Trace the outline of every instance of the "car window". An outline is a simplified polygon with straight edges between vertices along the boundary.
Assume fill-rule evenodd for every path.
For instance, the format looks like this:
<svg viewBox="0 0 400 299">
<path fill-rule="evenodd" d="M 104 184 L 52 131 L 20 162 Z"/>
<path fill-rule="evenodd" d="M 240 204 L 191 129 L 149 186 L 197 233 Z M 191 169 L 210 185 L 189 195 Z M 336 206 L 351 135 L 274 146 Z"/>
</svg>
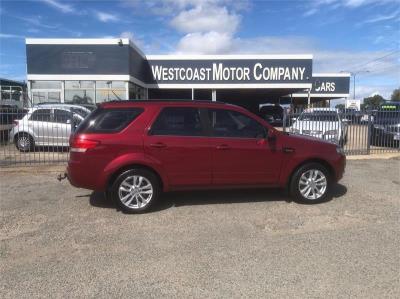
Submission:
<svg viewBox="0 0 400 299">
<path fill-rule="evenodd" d="M 200 117 L 200 113 L 199 109 L 190 107 L 167 107 L 162 110 L 153 124 L 151 130 L 151 135 L 164 135 L 187 136 L 200 136 L 204 135 L 203 130 L 201 123 Z"/>
<path fill-rule="evenodd" d="M 64 110 L 56 109 L 54 111 L 54 122 L 60 123 L 64 123 L 64 124 L 68 122 L 68 121 L 71 122 L 72 117 L 72 113 L 68 111 Z"/>
<path fill-rule="evenodd" d="M 216 137 L 224 137 L 247 138 L 266 138 L 266 130 L 264 126 L 263 126 L 255 120 L 239 112 L 228 110 L 216 109 L 214 110 L 209 110 L 209 117 L 211 124 L 212 131 L 212 135 Z"/>
<path fill-rule="evenodd" d="M 114 133 L 120 131 L 126 127 L 145 110 L 141 108 L 131 108 L 109 109 L 104 109 L 98 108 L 89 115 L 80 125 L 77 129 L 77 133 Z"/>
<path fill-rule="evenodd" d="M 51 109 L 36 109 L 32 114 L 29 119 L 32 121 L 39 121 L 50 122 L 51 120 Z"/>
<path fill-rule="evenodd" d="M 83 117 L 81 118 L 85 118 L 89 113 L 86 110 L 78 108 L 72 107 L 71 110 L 72 112 L 77 114 L 81 116 Z"/>
</svg>

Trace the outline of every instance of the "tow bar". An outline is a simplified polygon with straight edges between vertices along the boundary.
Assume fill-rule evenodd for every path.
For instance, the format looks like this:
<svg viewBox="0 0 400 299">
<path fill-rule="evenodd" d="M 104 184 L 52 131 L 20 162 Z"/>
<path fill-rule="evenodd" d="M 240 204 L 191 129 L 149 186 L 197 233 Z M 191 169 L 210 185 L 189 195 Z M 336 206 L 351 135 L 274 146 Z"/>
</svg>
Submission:
<svg viewBox="0 0 400 299">
<path fill-rule="evenodd" d="M 61 174 L 61 173 L 57 175 L 57 180 L 61 182 L 63 180 L 67 178 L 67 173 Z"/>
</svg>

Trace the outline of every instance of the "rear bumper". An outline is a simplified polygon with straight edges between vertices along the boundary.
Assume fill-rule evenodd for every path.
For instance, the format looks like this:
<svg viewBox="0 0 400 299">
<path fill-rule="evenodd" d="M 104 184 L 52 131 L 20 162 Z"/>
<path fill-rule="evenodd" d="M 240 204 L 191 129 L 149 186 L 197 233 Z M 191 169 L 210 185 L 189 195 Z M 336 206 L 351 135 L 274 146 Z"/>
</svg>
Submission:
<svg viewBox="0 0 400 299">
<path fill-rule="evenodd" d="M 67 178 L 71 185 L 75 187 L 82 188 L 99 191 L 104 191 L 104 186 L 98 182 L 99 177 L 97 173 L 93 173 L 93 170 L 89 169 L 85 167 L 78 162 L 73 162 L 69 161 L 66 171 Z"/>
</svg>

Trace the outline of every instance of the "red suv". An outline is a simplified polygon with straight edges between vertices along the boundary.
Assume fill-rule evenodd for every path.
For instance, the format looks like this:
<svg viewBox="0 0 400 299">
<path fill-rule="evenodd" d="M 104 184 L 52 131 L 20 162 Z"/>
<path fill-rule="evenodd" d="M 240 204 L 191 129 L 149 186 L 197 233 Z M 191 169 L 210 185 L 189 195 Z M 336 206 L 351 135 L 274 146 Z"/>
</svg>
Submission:
<svg viewBox="0 0 400 299">
<path fill-rule="evenodd" d="M 114 199 L 124 211 L 136 213 L 148 210 L 158 198 L 161 192 L 176 190 L 221 188 L 274 187 L 288 188 L 291 194 L 300 201 L 307 203 L 318 203 L 326 200 L 330 189 L 343 175 L 346 159 L 341 148 L 333 144 L 309 137 L 298 136 L 278 131 L 262 119 L 240 107 L 223 103 L 199 101 L 150 101 L 137 101 L 111 102 L 102 104 L 81 123 L 70 139 L 70 158 L 68 164 L 67 175 L 72 185 L 93 190 L 104 191 Z"/>
</svg>

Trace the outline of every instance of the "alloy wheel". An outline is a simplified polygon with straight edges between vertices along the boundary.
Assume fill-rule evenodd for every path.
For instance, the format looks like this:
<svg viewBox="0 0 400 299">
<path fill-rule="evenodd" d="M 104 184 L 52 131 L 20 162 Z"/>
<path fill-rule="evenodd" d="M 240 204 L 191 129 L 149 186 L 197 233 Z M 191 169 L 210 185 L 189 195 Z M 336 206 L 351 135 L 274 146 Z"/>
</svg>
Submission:
<svg viewBox="0 0 400 299">
<path fill-rule="evenodd" d="M 327 183 L 328 185 L 327 179 L 324 173 L 317 169 L 311 169 L 304 172 L 300 177 L 298 187 L 301 195 L 305 198 L 311 200 L 317 200 L 321 198 L 325 193 L 327 189 Z"/>
<path fill-rule="evenodd" d="M 24 149 L 22 150 L 26 150 L 29 149 L 31 145 L 30 138 L 28 136 L 24 135 L 19 137 L 18 138 L 18 144 L 19 148 Z"/>
<path fill-rule="evenodd" d="M 129 176 L 124 179 L 119 186 L 118 193 L 119 199 L 123 205 L 131 209 L 140 209 L 145 207 L 151 200 L 154 192 L 153 187 L 150 181 L 146 177 L 138 175 L 132 175 L 134 176 Z"/>
</svg>

